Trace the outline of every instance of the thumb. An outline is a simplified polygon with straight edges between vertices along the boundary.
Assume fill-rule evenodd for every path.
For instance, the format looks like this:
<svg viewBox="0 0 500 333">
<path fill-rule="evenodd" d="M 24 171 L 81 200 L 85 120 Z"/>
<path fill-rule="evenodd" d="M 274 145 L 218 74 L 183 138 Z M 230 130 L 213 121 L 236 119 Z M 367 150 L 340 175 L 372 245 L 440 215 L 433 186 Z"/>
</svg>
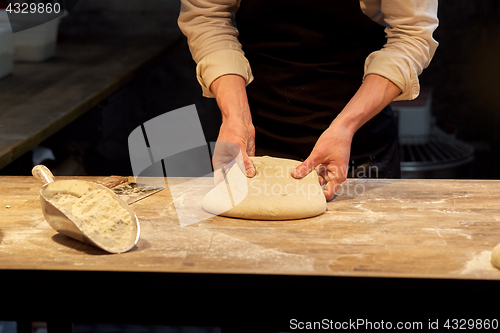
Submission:
<svg viewBox="0 0 500 333">
<path fill-rule="evenodd" d="M 252 161 L 245 152 L 240 151 L 238 155 L 233 160 L 217 169 L 214 173 L 214 184 L 216 185 L 223 181 L 225 177 L 231 168 L 236 164 L 239 168 L 243 174 L 244 174 L 248 177 L 254 177 L 256 173 L 255 167 Z"/>
<path fill-rule="evenodd" d="M 310 156 L 292 171 L 292 177 L 297 178 L 295 179 L 300 179 L 306 176 L 315 169 L 315 167 L 320 163 L 316 163 L 314 159 Z"/>
<path fill-rule="evenodd" d="M 242 172 L 248 177 L 254 177 L 256 173 L 255 167 L 252 161 L 246 152 L 242 150 L 238 156 L 237 160 L 236 160 Z"/>
</svg>

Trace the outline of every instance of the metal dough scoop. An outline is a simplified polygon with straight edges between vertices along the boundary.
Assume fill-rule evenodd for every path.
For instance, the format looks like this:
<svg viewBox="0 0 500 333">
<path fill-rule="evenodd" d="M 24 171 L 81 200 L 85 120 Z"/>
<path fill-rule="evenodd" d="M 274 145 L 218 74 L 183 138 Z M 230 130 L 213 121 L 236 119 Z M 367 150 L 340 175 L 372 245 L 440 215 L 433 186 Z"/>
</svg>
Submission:
<svg viewBox="0 0 500 333">
<path fill-rule="evenodd" d="M 37 165 L 32 170 L 32 175 L 44 184 L 40 189 L 40 197 L 43 215 L 51 227 L 58 232 L 65 235 L 78 240 L 98 247 L 110 253 L 122 253 L 128 251 L 137 243 L 140 233 L 140 226 L 137 217 L 131 208 L 111 190 L 99 184 L 87 181 L 79 180 L 63 180 L 55 181 L 54 177 L 48 168 L 42 165 Z M 133 228 L 135 232 L 135 237 L 131 237 L 125 246 L 117 246 L 98 234 L 88 235 L 68 216 L 52 204 L 49 200 L 53 198 L 57 193 L 70 194 L 79 197 L 91 190 L 96 190 L 99 189 L 107 191 L 115 201 L 129 213 L 134 223 Z"/>
</svg>

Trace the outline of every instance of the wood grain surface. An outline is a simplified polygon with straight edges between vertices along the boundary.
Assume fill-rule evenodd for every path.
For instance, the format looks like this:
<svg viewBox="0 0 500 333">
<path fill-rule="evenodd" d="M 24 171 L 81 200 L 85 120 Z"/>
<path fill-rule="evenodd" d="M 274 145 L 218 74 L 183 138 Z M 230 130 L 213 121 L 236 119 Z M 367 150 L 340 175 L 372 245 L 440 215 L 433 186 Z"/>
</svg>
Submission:
<svg viewBox="0 0 500 333">
<path fill-rule="evenodd" d="M 151 272 L 184 272 L 384 277 L 411 277 L 459 279 L 500 279 L 500 272 L 489 263 L 493 247 L 500 242 L 500 181 L 446 180 L 348 180 L 339 191 L 344 192 L 328 204 L 328 211 L 318 217 L 288 221 L 251 221 L 214 216 L 202 211 L 200 198 L 212 188 L 212 178 L 186 179 L 182 178 L 168 179 L 168 188 L 131 205 L 141 223 L 141 237 L 135 248 L 128 253 L 112 255 L 93 247 L 59 234 L 50 228 L 42 215 L 38 195 L 40 184 L 32 177 L 0 177 L 0 269 L 70 270 Z M 190 216 L 201 219 L 198 223 L 186 222 Z M 86 180 L 97 180 L 101 178 L 77 177 Z"/>
<path fill-rule="evenodd" d="M 44 63 L 15 63 L 13 74 L 0 81 L 0 168 L 5 166 L 98 104 L 132 79 L 141 68 L 154 61 L 173 41 L 163 38 L 124 37 L 112 39 L 92 38 L 66 41 L 58 44 L 56 57 Z"/>
</svg>

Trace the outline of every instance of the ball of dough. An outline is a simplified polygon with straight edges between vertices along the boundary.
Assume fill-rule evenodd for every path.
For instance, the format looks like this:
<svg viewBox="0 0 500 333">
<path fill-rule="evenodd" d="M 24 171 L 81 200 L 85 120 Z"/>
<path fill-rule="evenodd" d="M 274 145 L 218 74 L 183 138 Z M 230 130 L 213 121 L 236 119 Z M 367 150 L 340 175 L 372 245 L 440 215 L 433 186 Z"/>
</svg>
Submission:
<svg viewBox="0 0 500 333">
<path fill-rule="evenodd" d="M 226 179 L 211 190 L 203 199 L 203 209 L 213 214 L 244 219 L 273 220 L 283 220 L 307 218 L 319 215 L 326 211 L 326 201 L 315 170 L 304 178 L 297 180 L 291 176 L 292 170 L 301 163 L 300 161 L 264 156 L 262 157 L 251 157 L 256 169 L 256 175 L 252 178 L 247 178 L 236 163 L 227 174 Z"/>
<path fill-rule="evenodd" d="M 497 268 L 499 268 L 500 270 L 500 243 L 494 247 L 494 248 L 492 252 L 491 259 L 491 264 Z"/>
</svg>

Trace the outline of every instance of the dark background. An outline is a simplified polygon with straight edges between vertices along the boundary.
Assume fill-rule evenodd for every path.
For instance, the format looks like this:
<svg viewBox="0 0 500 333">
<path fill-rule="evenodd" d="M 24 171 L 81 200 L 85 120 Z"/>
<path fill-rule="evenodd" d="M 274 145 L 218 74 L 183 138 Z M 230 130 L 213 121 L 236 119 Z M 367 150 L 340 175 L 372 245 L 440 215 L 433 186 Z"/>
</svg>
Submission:
<svg viewBox="0 0 500 333">
<path fill-rule="evenodd" d="M 439 26 L 433 36 L 440 44 L 430 65 L 420 77 L 421 86 L 429 86 L 433 88 L 433 114 L 439 127 L 450 133 L 454 133 L 457 138 L 472 144 L 475 149 L 475 161 L 468 165 L 468 172 L 463 174 L 465 178 L 499 179 L 500 175 L 499 164 L 500 152 L 499 148 L 500 114 L 499 84 L 500 68 L 500 2 L 496 0 L 465 1 L 461 0 L 440 0 L 438 10 Z"/>
<path fill-rule="evenodd" d="M 221 116 L 214 100 L 202 97 L 201 90 L 195 76 L 195 64 L 189 52 L 186 39 L 177 27 L 177 18 L 181 4 L 175 0 L 82 0 L 61 23 L 59 41 L 91 35 L 136 35 L 167 34 L 176 38 L 176 42 L 170 46 L 164 58 L 153 66 L 145 70 L 132 82 L 95 108 L 41 145 L 53 149 L 57 161 L 47 161 L 48 166 L 54 169 L 56 175 L 132 175 L 128 154 L 127 139 L 129 133 L 143 122 L 163 113 L 191 104 L 196 104 L 207 141 L 216 141 Z M 439 5 L 439 27 L 433 36 L 440 44 L 431 64 L 420 77 L 421 87 L 431 87 L 433 91 L 432 113 L 438 127 L 460 140 L 471 144 L 475 151 L 475 160 L 460 167 L 459 172 L 441 173 L 440 178 L 459 178 L 499 179 L 500 105 L 497 79 L 500 75 L 500 2 L 496 0 L 440 0 Z M 32 165 L 30 152 L 0 171 L 4 175 L 29 175 Z"/>
<path fill-rule="evenodd" d="M 61 23 L 59 41 L 93 35 L 133 35 L 168 34 L 177 38 L 161 61 L 144 71 L 128 85 L 41 145 L 53 149 L 57 161 L 47 161 L 47 165 L 58 175 L 132 175 L 128 154 L 127 138 L 129 133 L 143 122 L 163 113 L 196 103 L 207 141 L 216 141 L 220 117 L 215 100 L 201 97 L 201 89 L 195 77 L 195 66 L 188 49 L 186 40 L 178 28 L 176 22 L 179 11 L 179 0 L 82 0 Z M 475 160 L 460 168 L 460 172 L 451 174 L 457 178 L 500 179 L 500 98 L 499 84 L 500 72 L 500 0 L 440 0 L 439 13 L 440 24 L 434 36 L 440 45 L 431 64 L 420 77 L 421 87 L 433 87 L 432 113 L 440 129 L 475 147 Z M 0 171 L 0 175 L 31 175 L 32 154 L 28 153 Z M 97 331 L 93 325 L 82 329 L 91 332 Z M 395 299 L 391 304 L 399 304 Z M 447 298 L 440 295 L 446 303 Z M 434 294 L 443 294 L 439 290 Z"/>
</svg>

